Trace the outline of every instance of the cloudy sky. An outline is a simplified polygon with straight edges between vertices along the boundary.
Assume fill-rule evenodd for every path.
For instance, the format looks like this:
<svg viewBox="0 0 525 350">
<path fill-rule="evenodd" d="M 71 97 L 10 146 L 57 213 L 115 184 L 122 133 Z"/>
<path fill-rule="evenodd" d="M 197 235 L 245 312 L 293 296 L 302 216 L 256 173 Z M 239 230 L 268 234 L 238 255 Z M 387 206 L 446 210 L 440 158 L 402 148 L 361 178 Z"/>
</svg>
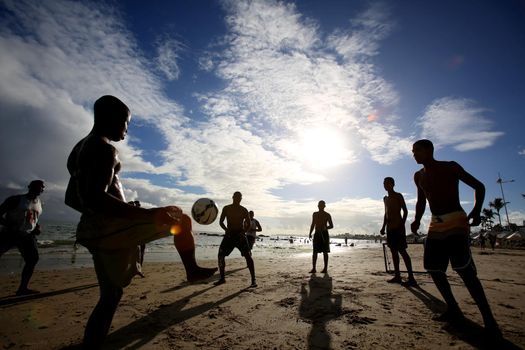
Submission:
<svg viewBox="0 0 525 350">
<path fill-rule="evenodd" d="M 111 94 L 121 98 L 133 112 L 127 140 L 116 144 L 123 161 L 122 178 L 128 200 L 139 200 L 146 206 L 177 204 L 188 212 L 196 198 L 210 197 L 221 207 L 230 203 L 233 191 L 243 192 L 243 205 L 255 212 L 266 234 L 307 233 L 318 200 L 324 199 L 336 225 L 332 233 L 377 233 L 383 220 L 383 177 L 394 176 L 397 190 L 404 194 L 412 218 L 416 191 L 412 176 L 420 168 L 411 157 L 411 144 L 422 136 L 435 141 L 437 160 L 456 160 L 488 187 L 485 204 L 501 195 L 497 173 L 507 182 L 503 184 L 511 222 L 522 223 L 525 218 L 525 122 L 523 108 L 525 97 L 525 5 L 519 1 L 491 2 L 443 0 L 429 1 L 164 1 L 0 1 L 0 14 L 0 196 L 23 192 L 30 180 L 40 178 L 47 182 L 42 219 L 76 221 L 79 215 L 62 203 L 67 180 L 66 159 L 74 144 L 92 129 L 92 104 L 100 95 Z M 473 191 L 461 185 L 462 202 L 466 211 L 472 208 Z M 196 230 L 219 231 L 216 223 L 210 226 L 196 226 Z"/>
</svg>

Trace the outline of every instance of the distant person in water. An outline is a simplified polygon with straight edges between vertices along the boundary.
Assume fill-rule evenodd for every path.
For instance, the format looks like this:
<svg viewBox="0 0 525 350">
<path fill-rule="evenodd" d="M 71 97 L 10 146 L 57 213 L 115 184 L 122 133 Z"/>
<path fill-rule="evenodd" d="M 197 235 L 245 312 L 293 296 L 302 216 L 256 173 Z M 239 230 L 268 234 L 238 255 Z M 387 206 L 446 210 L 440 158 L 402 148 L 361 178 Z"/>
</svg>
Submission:
<svg viewBox="0 0 525 350">
<path fill-rule="evenodd" d="M 486 330 L 492 337 L 501 337 L 501 332 L 490 308 L 481 283 L 478 277 L 468 242 L 470 234 L 469 221 L 471 226 L 477 226 L 481 223 L 480 214 L 485 194 L 485 188 L 483 184 L 466 171 L 457 163 L 453 161 L 438 161 L 434 159 L 434 150 L 432 142 L 424 139 L 414 143 L 412 151 L 416 162 L 424 167 L 415 173 L 414 180 L 417 187 L 417 198 L 415 219 L 411 226 L 412 233 L 417 233 L 428 199 L 429 205 L 432 215 L 424 250 L 424 265 L 444 299 L 448 307 L 445 313 L 434 319 L 441 321 L 459 322 L 464 320 L 464 316 L 454 297 L 446 275 L 447 267 L 450 261 L 452 268 L 458 273 L 477 305 L 483 318 Z M 460 181 L 474 189 L 475 195 L 475 202 L 472 210 L 467 216 L 460 204 L 458 187 Z"/>
<path fill-rule="evenodd" d="M 39 258 L 36 236 L 40 234 L 40 225 L 37 223 L 42 212 L 42 204 L 39 198 L 45 187 L 43 180 L 35 180 L 30 182 L 27 194 L 15 195 L 7 198 L 0 206 L 0 224 L 4 226 L 2 232 L 0 232 L 0 257 L 7 251 L 16 246 L 24 260 L 24 266 L 22 271 L 20 285 L 15 295 L 26 295 L 39 293 L 39 291 L 27 288 Z"/>
<path fill-rule="evenodd" d="M 249 211 L 250 221 L 250 225 L 248 230 L 246 233 L 246 238 L 247 238 L 250 249 L 251 250 L 252 250 L 257 236 L 257 232 L 261 232 L 262 228 L 258 220 L 254 218 L 254 213 L 253 211 Z"/>
<path fill-rule="evenodd" d="M 310 273 L 316 273 L 316 265 L 318 253 L 323 253 L 324 261 L 324 267 L 321 273 L 327 273 L 328 263 L 328 254 L 330 251 L 330 242 L 328 230 L 333 228 L 333 222 L 330 214 L 324 210 L 326 206 L 325 201 L 322 200 L 318 202 L 318 207 L 319 211 L 313 213 L 311 226 L 309 233 L 309 239 L 312 239 L 312 233 L 315 229 L 313 240 L 313 244 L 312 269 Z"/>
<path fill-rule="evenodd" d="M 395 273 L 394 277 L 386 282 L 393 283 L 400 283 L 407 286 L 416 286 L 417 284 L 413 274 L 410 256 L 408 255 L 407 248 L 405 224 L 408 213 L 406 205 L 402 194 L 394 191 L 395 181 L 392 177 L 386 177 L 383 182 L 384 187 L 388 194 L 383 199 L 385 210 L 384 218 L 382 227 L 380 231 L 381 235 L 387 234 L 387 244 L 391 251 Z M 408 280 L 405 282 L 402 281 L 399 268 L 400 262 L 399 255 L 402 256 L 408 272 Z"/>
<path fill-rule="evenodd" d="M 222 210 L 219 223 L 225 234 L 220 245 L 218 255 L 218 260 L 220 275 L 220 279 L 214 284 L 219 285 L 225 283 L 225 257 L 231 254 L 234 248 L 237 248 L 245 259 L 251 275 L 251 283 L 250 287 L 257 287 L 254 265 L 249 244 L 245 232 L 250 228 L 250 217 L 247 209 L 240 205 L 242 198 L 242 194 L 237 191 L 232 196 L 233 201 L 231 205 L 226 205 Z"/>
<path fill-rule="evenodd" d="M 65 203 L 82 214 L 76 232 L 77 241 L 88 249 L 92 255 L 95 269 L 100 288 L 100 298 L 87 323 L 84 335 L 84 349 L 100 349 L 108 332 L 115 312 L 123 293 L 123 288 L 130 284 L 131 280 L 140 270 L 140 251 L 139 246 L 151 241 L 174 234 L 175 244 L 186 270 L 188 280 L 193 281 L 210 277 L 217 269 L 200 268 L 195 261 L 195 246 L 191 230 L 191 219 L 175 206 L 147 209 L 126 203 L 123 188 L 118 174 L 121 169 L 121 163 L 116 149 L 110 142 L 119 142 L 125 138 L 131 116 L 129 108 L 120 100 L 113 96 L 103 96 L 94 103 L 94 126 L 90 133 L 74 147 L 67 161 L 67 167 L 71 176 L 66 192 Z"/>
</svg>

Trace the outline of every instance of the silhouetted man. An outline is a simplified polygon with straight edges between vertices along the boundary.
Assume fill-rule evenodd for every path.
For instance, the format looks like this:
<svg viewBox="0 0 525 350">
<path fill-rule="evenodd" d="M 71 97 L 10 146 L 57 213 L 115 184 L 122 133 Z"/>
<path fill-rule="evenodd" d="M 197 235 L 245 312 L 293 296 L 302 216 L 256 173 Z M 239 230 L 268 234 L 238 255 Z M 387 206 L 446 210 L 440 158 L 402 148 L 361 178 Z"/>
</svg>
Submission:
<svg viewBox="0 0 525 350">
<path fill-rule="evenodd" d="M 245 259 L 251 275 L 251 287 L 257 287 L 255 275 L 254 264 L 251 254 L 251 251 L 245 233 L 249 229 L 250 221 L 250 217 L 247 209 L 240 205 L 243 195 L 239 192 L 235 192 L 232 197 L 233 203 L 222 208 L 220 219 L 220 226 L 224 229 L 225 234 L 219 248 L 218 256 L 218 260 L 220 275 L 220 279 L 214 284 L 219 285 L 225 283 L 225 257 L 231 254 L 234 248 L 237 248 Z M 223 221 L 227 221 L 226 225 Z"/>
<path fill-rule="evenodd" d="M 309 233 L 309 239 L 312 239 L 312 233 L 315 229 L 313 240 L 313 250 L 312 263 L 313 267 L 310 273 L 316 273 L 317 254 L 322 252 L 324 259 L 324 269 L 320 272 L 327 273 L 328 261 L 328 254 L 330 251 L 330 243 L 328 230 L 333 228 L 333 222 L 330 214 L 324 210 L 326 206 L 325 201 L 322 200 L 318 202 L 318 207 L 319 211 L 313 213 L 312 217 L 312 221 Z"/>
<path fill-rule="evenodd" d="M 427 200 L 432 214 L 425 245 L 424 258 L 424 265 L 444 299 L 448 307 L 445 313 L 436 318 L 436 320 L 454 322 L 462 321 L 464 317 L 452 293 L 446 274 L 446 270 L 450 260 L 452 268 L 459 274 L 477 305 L 482 315 L 486 330 L 494 336 L 502 336 L 498 325 L 492 313 L 476 271 L 469 245 L 469 219 L 471 227 L 481 224 L 480 213 L 483 204 L 485 193 L 484 185 L 461 167 L 458 163 L 451 161 L 438 161 L 434 159 L 432 142 L 428 140 L 420 140 L 413 144 L 413 155 L 417 163 L 423 165 L 422 169 L 415 173 L 414 179 L 418 192 L 415 219 L 411 226 L 412 233 L 417 233 Z M 460 204 L 458 188 L 459 180 L 475 190 L 475 203 L 473 209 L 467 216 Z"/>
<path fill-rule="evenodd" d="M 246 238 L 247 238 L 250 250 L 252 250 L 253 247 L 256 240 L 257 234 L 257 232 L 261 232 L 262 228 L 258 220 L 254 218 L 254 213 L 253 211 L 249 211 L 250 221 L 250 225 L 248 230 L 246 233 Z"/>
<path fill-rule="evenodd" d="M 17 195 L 9 197 L 0 205 L 0 224 L 4 226 L 3 232 L 0 233 L 0 256 L 15 246 L 17 247 L 24 260 L 24 266 L 22 271 L 20 285 L 16 293 L 19 296 L 39 293 L 38 291 L 29 289 L 28 285 L 33 273 L 39 258 L 36 235 L 40 235 L 40 227 L 38 220 L 42 212 L 42 206 L 39 196 L 44 190 L 45 186 L 43 180 L 35 180 L 30 182 L 27 193 L 22 195 Z"/>
<path fill-rule="evenodd" d="M 407 248 L 405 224 L 408 213 L 406 205 L 402 194 L 394 191 L 395 182 L 392 177 L 385 177 L 383 184 L 388 195 L 383 198 L 385 209 L 383 224 L 380 233 L 384 236 L 386 228 L 387 240 L 387 244 L 391 251 L 395 273 L 394 277 L 386 282 L 393 283 L 400 283 L 409 286 L 416 286 L 417 284 L 413 274 L 410 256 L 408 255 Z M 403 282 L 401 278 L 399 264 L 400 262 L 399 255 L 401 255 L 406 265 L 409 277 L 408 281 Z"/>
<path fill-rule="evenodd" d="M 217 269 L 205 269 L 198 266 L 195 260 L 195 247 L 191 229 L 191 219 L 176 206 L 148 209 L 126 203 L 123 189 L 118 173 L 122 169 L 116 148 L 110 142 L 118 142 L 125 138 L 131 117 L 130 110 L 124 103 L 114 96 L 103 96 L 94 103 L 94 126 L 90 133 L 74 147 L 67 161 L 67 167 L 71 177 L 66 192 L 65 203 L 82 213 L 76 232 L 77 241 L 88 249 L 92 255 L 95 269 L 100 288 L 100 298 L 87 323 L 84 336 L 84 348 L 89 349 L 96 349 L 101 347 L 110 327 L 114 313 L 123 294 L 123 289 L 140 270 L 140 245 L 164 237 L 174 234 L 175 244 L 186 270 L 188 280 L 192 281 L 210 277 Z"/>
</svg>

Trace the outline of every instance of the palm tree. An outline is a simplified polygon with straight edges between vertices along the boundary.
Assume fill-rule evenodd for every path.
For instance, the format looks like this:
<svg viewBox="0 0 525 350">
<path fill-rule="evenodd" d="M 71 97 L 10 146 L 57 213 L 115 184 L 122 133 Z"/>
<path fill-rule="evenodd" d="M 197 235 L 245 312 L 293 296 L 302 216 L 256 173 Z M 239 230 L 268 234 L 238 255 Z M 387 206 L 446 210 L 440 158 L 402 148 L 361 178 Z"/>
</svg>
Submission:
<svg viewBox="0 0 525 350">
<path fill-rule="evenodd" d="M 483 208 L 485 209 L 482 209 L 483 216 L 485 219 L 485 224 L 487 229 L 492 229 L 493 219 L 495 215 L 494 211 L 491 209 Z"/>
<path fill-rule="evenodd" d="M 497 213 L 496 214 L 498 217 L 500 226 L 502 226 L 501 220 L 500 211 L 505 205 L 505 203 L 502 198 L 495 198 L 494 201 L 488 203 L 490 207 L 495 209 Z"/>
</svg>

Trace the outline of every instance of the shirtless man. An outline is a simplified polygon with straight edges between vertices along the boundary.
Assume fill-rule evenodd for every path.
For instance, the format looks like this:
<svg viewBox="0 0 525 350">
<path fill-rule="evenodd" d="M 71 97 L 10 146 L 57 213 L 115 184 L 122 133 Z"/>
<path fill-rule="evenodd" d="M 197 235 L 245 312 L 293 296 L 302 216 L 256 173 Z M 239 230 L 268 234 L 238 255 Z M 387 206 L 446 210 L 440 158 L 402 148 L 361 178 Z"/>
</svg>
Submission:
<svg viewBox="0 0 525 350">
<path fill-rule="evenodd" d="M 245 259 L 251 275 L 251 287 L 257 287 L 255 275 L 254 264 L 251 254 L 251 251 L 245 233 L 249 229 L 250 221 L 250 217 L 247 209 L 240 205 L 243 195 L 239 192 L 235 192 L 232 197 L 233 203 L 222 208 L 219 225 L 224 229 L 225 233 L 218 252 L 218 260 L 220 275 L 220 279 L 214 284 L 219 285 L 225 283 L 225 257 L 232 252 L 234 248 L 238 248 L 242 255 Z M 227 224 L 224 223 L 226 218 Z"/>
<path fill-rule="evenodd" d="M 249 211 L 250 221 L 250 226 L 247 232 L 246 231 L 246 235 L 250 249 L 251 250 L 252 250 L 257 236 L 257 232 L 261 232 L 262 228 L 258 220 L 254 218 L 254 213 L 253 211 Z"/>
<path fill-rule="evenodd" d="M 477 305 L 482 315 L 487 332 L 493 336 L 500 337 L 501 333 L 497 323 L 492 313 L 476 271 L 469 245 L 469 220 L 472 227 L 480 224 L 480 212 L 483 204 L 485 193 L 484 185 L 461 167 L 458 163 L 451 161 L 438 161 L 434 159 L 432 142 L 428 140 L 420 140 L 413 144 L 413 155 L 417 163 L 423 165 L 422 169 L 415 173 L 414 180 L 417 187 L 417 198 L 415 219 L 411 226 L 412 233 L 417 233 L 425 208 L 427 199 L 432 215 L 425 246 L 424 257 L 424 265 L 447 304 L 447 311 L 434 319 L 439 321 L 458 322 L 462 321 L 464 317 L 452 293 L 446 274 L 446 270 L 450 260 L 452 268 L 458 273 Z M 459 180 L 475 190 L 475 203 L 471 212 L 467 216 L 460 204 L 458 188 Z"/>
<path fill-rule="evenodd" d="M 385 177 L 383 184 L 388 195 L 383 198 L 385 210 L 383 225 L 380 231 L 381 235 L 387 234 L 387 244 L 391 251 L 394 266 L 395 274 L 393 278 L 387 281 L 389 283 L 400 283 L 407 286 L 416 286 L 417 284 L 413 274 L 411 260 L 407 252 L 408 246 L 406 240 L 405 224 L 408 213 L 406 205 L 402 194 L 394 191 L 395 181 L 392 177 Z M 399 254 L 401 254 L 407 268 L 409 279 L 404 283 L 401 278 L 399 264 L 400 263 Z"/>
<path fill-rule="evenodd" d="M 0 205 L 0 224 L 4 226 L 3 230 L 0 234 L 0 256 L 16 245 L 24 260 L 24 266 L 22 271 L 20 285 L 16 293 L 17 296 L 35 294 L 40 292 L 27 288 L 39 258 L 36 235 L 40 235 L 40 225 L 37 223 L 42 212 L 42 206 L 39 196 L 44 190 L 44 182 L 41 180 L 33 180 L 28 186 L 28 193 L 21 195 L 17 195 L 9 197 Z"/>
<path fill-rule="evenodd" d="M 110 141 L 118 142 L 125 138 L 131 117 L 129 109 L 124 103 L 114 96 L 103 96 L 94 103 L 94 126 L 90 133 L 74 147 L 67 161 L 67 167 L 71 176 L 66 192 L 64 203 L 82 213 L 76 234 L 78 242 L 86 247 L 92 255 L 95 269 L 100 288 L 100 298 L 87 323 L 84 335 L 84 348 L 89 349 L 97 349 L 101 347 L 108 332 L 115 312 L 123 293 L 123 289 L 139 271 L 140 245 L 170 235 L 170 231 L 178 233 L 174 236 L 176 247 L 180 254 L 186 270 L 188 280 L 196 280 L 210 277 L 217 270 L 200 268 L 194 260 L 195 247 L 191 229 L 191 219 L 175 206 L 147 209 L 131 205 L 126 202 L 122 186 L 118 176 L 121 166 L 117 151 Z"/>
<path fill-rule="evenodd" d="M 325 201 L 321 200 L 318 204 L 319 211 L 313 213 L 311 226 L 309 233 L 309 239 L 312 239 L 312 233 L 315 229 L 313 240 L 313 252 L 312 261 L 313 267 L 310 273 L 315 273 L 316 271 L 317 254 L 321 252 L 323 253 L 324 261 L 324 268 L 320 273 L 327 273 L 328 261 L 328 254 L 330 251 L 328 230 L 334 228 L 331 216 L 329 213 L 324 211 L 325 205 L 326 207 Z"/>
</svg>

